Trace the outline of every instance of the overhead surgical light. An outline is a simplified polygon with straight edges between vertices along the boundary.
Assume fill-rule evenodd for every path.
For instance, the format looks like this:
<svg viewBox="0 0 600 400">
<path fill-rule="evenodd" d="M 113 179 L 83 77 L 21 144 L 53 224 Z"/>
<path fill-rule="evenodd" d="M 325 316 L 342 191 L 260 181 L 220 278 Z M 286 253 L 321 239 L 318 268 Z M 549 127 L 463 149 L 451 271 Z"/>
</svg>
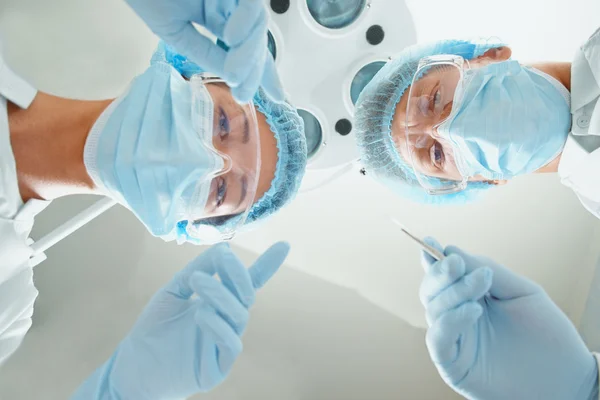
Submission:
<svg viewBox="0 0 600 400">
<path fill-rule="evenodd" d="M 307 0 L 306 2 L 309 12 L 316 22 L 325 27 L 331 29 L 341 29 L 353 23 L 360 16 L 366 5 L 366 0 L 352 0 L 338 1 L 316 0 Z"/>
<path fill-rule="evenodd" d="M 385 63 L 407 46 L 416 42 L 415 26 L 403 0 L 268 0 L 272 19 L 269 35 L 269 48 L 275 59 L 285 89 L 291 102 L 298 108 L 306 126 L 310 169 L 324 169 L 348 164 L 359 158 L 353 135 L 354 106 L 362 90 Z"/>
</svg>

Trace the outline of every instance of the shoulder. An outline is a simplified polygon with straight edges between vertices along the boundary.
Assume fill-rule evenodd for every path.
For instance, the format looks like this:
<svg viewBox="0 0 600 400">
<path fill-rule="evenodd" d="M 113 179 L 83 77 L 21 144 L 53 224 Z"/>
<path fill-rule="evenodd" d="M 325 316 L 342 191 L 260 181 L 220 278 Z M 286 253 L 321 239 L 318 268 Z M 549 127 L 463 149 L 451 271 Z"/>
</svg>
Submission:
<svg viewBox="0 0 600 400">
<path fill-rule="evenodd" d="M 591 66 L 596 66 L 600 65 L 600 29 L 599 27 L 581 47 L 581 49 Z M 600 76 L 598 78 L 600 81 Z"/>
<path fill-rule="evenodd" d="M 587 42 L 584 45 L 584 47 L 588 45 L 588 44 L 591 45 L 594 43 L 598 44 L 600 41 L 600 28 L 598 28 L 589 38 Z"/>
<path fill-rule="evenodd" d="M 596 109 L 597 100 L 600 95 L 600 28 L 576 51 L 572 64 L 571 77 L 571 109 L 573 114 L 573 132 L 576 134 L 587 134 L 590 129 L 595 126 L 589 118 L 595 119 L 600 117 Z"/>
</svg>

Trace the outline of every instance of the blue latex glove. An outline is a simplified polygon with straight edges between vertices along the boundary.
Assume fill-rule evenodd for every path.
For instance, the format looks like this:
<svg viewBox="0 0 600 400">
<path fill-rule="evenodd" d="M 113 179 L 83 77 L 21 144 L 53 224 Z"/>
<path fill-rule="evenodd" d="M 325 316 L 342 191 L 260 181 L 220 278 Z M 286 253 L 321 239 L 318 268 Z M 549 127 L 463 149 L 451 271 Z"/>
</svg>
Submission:
<svg viewBox="0 0 600 400">
<path fill-rule="evenodd" d="M 227 244 L 220 244 L 211 248 L 192 261 L 165 286 L 154 295 L 129 334 L 121 343 L 111 358 L 80 387 L 72 399 L 133 399 L 137 400 L 182 399 L 199 392 L 208 391 L 223 381 L 242 350 L 241 336 L 249 319 L 248 309 L 255 301 L 256 290 L 260 288 L 273 276 L 285 259 L 289 251 L 289 244 L 277 243 L 268 250 L 247 270 Z M 220 282 L 214 277 L 215 273 L 220 278 Z"/>
<path fill-rule="evenodd" d="M 274 101 L 284 101 L 284 93 L 276 71 L 274 61 L 267 47 L 267 38 L 269 15 L 264 0 L 126 0 L 136 13 L 142 18 L 152 31 L 168 44 L 205 70 L 219 76 L 229 84 L 236 99 L 246 102 L 250 101 L 261 85 Z M 201 34 L 193 27 L 192 22 L 201 25 L 225 43 L 229 49 L 226 50 Z"/>
<path fill-rule="evenodd" d="M 598 368 L 595 358 L 586 347 L 574 326 L 540 286 L 487 258 L 473 256 L 451 245 L 443 252 L 449 257 L 438 263 L 427 255 L 423 255 L 423 263 L 426 273 L 420 292 L 421 300 L 425 307 L 429 327 L 426 340 L 430 355 L 444 381 L 458 393 L 470 399 L 510 399 L 579 400 L 598 399 Z M 427 241 L 442 250 L 434 240 Z"/>
</svg>

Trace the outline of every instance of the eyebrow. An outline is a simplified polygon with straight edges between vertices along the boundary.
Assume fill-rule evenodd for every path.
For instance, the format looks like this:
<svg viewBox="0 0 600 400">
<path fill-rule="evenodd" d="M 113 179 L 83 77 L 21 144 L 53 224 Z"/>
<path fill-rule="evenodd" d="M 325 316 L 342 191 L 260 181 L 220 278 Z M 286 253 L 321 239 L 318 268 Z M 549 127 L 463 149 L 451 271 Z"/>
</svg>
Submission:
<svg viewBox="0 0 600 400">
<path fill-rule="evenodd" d="M 248 190 L 247 191 L 248 183 L 247 176 L 243 175 L 240 178 L 241 192 L 239 201 L 235 208 L 237 210 L 244 202 L 247 196 Z"/>
<path fill-rule="evenodd" d="M 441 116 L 446 118 L 449 117 L 452 111 L 453 105 L 453 100 L 449 102 L 444 106 Z"/>
<path fill-rule="evenodd" d="M 242 113 L 244 117 L 244 132 L 242 142 L 243 144 L 247 144 L 250 140 L 250 129 L 248 117 L 245 111 L 241 105 L 240 106 L 241 110 L 242 108 Z"/>
</svg>

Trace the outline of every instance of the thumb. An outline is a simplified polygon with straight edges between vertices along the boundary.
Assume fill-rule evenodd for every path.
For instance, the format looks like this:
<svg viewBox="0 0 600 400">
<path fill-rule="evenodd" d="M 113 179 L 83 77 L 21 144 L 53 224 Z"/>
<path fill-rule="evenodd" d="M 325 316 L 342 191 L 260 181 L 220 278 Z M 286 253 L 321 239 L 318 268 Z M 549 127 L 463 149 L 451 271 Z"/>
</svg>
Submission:
<svg viewBox="0 0 600 400">
<path fill-rule="evenodd" d="M 278 270 L 285 260 L 290 250 L 290 245 L 285 242 L 278 242 L 272 246 L 260 256 L 254 264 L 248 269 L 255 289 L 259 289 L 263 287 Z"/>
<path fill-rule="evenodd" d="M 541 287 L 532 281 L 516 273 L 486 257 L 474 256 L 455 246 L 448 246 L 445 251 L 446 255 L 456 254 L 464 259 L 467 273 L 482 267 L 489 267 L 493 272 L 492 285 L 489 292 L 494 297 L 503 300 L 508 300 L 533 294 L 542 291 Z"/>
</svg>

